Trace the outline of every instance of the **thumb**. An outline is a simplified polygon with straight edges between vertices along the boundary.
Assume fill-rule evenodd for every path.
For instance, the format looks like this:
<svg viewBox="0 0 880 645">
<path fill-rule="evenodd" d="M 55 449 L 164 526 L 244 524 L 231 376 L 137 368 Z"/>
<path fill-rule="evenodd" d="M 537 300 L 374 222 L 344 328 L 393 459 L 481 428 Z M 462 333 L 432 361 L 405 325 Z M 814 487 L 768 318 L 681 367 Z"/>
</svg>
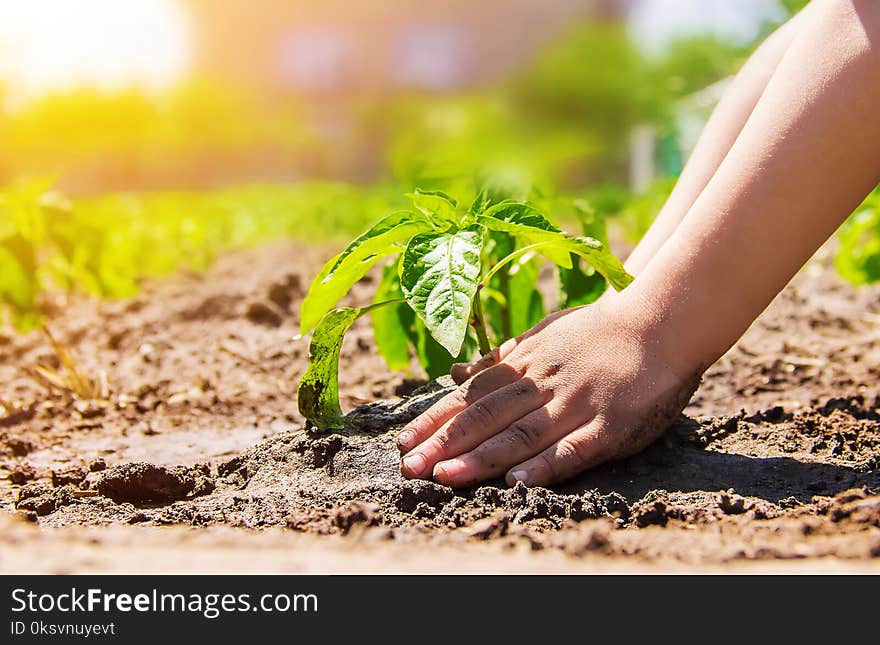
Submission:
<svg viewBox="0 0 880 645">
<path fill-rule="evenodd" d="M 472 362 L 468 363 L 458 363 L 453 365 L 451 369 L 451 376 L 458 386 L 473 376 L 503 361 L 513 350 L 517 345 L 520 339 L 510 339 L 500 346 L 493 349 L 487 354 Z"/>
</svg>

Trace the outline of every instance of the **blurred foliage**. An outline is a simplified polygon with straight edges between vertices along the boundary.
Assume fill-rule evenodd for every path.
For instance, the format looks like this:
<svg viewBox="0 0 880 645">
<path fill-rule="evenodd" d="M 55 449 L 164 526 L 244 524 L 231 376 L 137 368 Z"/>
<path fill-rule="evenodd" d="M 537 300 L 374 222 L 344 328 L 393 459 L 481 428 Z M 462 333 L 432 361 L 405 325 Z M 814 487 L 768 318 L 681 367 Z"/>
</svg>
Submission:
<svg viewBox="0 0 880 645">
<path fill-rule="evenodd" d="M 695 36 L 672 42 L 662 57 L 650 63 L 650 75 L 664 85 L 657 90 L 660 99 L 667 101 L 674 107 L 675 101 L 697 92 L 734 73 L 744 63 L 752 47 L 731 43 L 708 36 Z"/>
<path fill-rule="evenodd" d="M 114 297 L 133 295 L 141 278 L 165 275 L 184 267 L 206 269 L 218 252 L 277 238 L 289 237 L 315 242 L 332 240 L 358 232 L 399 199 L 387 186 L 364 188 L 332 183 L 307 183 L 290 186 L 254 186 L 208 192 L 173 192 L 138 195 L 122 194 L 71 202 L 50 189 L 50 182 L 36 181 L 18 185 L 0 193 L 0 316 L 5 308 L 10 322 L 19 330 L 29 330 L 39 325 L 39 295 L 49 288 L 76 290 Z"/>
<path fill-rule="evenodd" d="M 571 127 L 561 124 L 529 122 L 511 103 L 498 96 L 479 94 L 438 99 L 412 95 L 389 107 L 394 116 L 390 120 L 388 153 L 389 164 L 396 179 L 403 186 L 417 186 L 424 189 L 440 189 L 473 198 L 474 176 L 483 169 L 505 167 L 527 174 L 538 190 L 549 191 L 552 185 L 565 182 L 565 177 L 575 172 L 578 166 L 589 160 L 598 160 L 599 150 L 593 131 L 583 127 Z"/>
<path fill-rule="evenodd" d="M 863 284 L 880 280 L 880 186 L 878 186 L 851 216 L 839 232 L 839 248 L 834 261 L 838 272 L 846 279 L 855 284 Z"/>
<path fill-rule="evenodd" d="M 157 96 L 136 88 L 107 92 L 85 87 L 62 93 L 48 94 L 17 109 L 8 109 L 0 118 L 0 172 L 8 183 L 23 175 L 32 176 L 58 175 L 66 182 L 88 192 L 102 189 L 157 184 L 176 184 L 182 179 L 198 183 L 201 178 L 222 178 L 228 171 L 224 166 L 245 167 L 256 150 L 267 156 L 302 156 L 320 148 L 321 142 L 306 125 L 302 105 L 289 98 L 268 104 L 243 91 L 195 79 Z"/>
<path fill-rule="evenodd" d="M 660 89 L 660 80 L 653 76 L 645 59 L 622 25 L 615 23 L 586 23 L 573 28 L 540 54 L 522 76 L 514 82 L 513 92 L 529 113 L 557 122 L 573 120 L 589 124 L 590 128 L 603 133 L 605 138 L 619 142 L 625 139 L 630 127 L 638 123 L 657 120 L 663 116 L 668 107 Z"/>
<path fill-rule="evenodd" d="M 702 36 L 675 41 L 659 55 L 647 56 L 617 23 L 588 23 L 571 26 L 514 76 L 492 88 L 447 95 L 416 93 L 361 96 L 337 106 L 284 94 L 266 97 L 194 78 L 158 96 L 135 89 L 112 92 L 84 89 L 48 95 L 21 106 L 0 86 L 0 181 L 12 186 L 0 194 L 0 307 L 20 329 L 39 325 L 40 292 L 53 287 L 117 296 L 132 294 L 142 277 L 167 274 L 182 266 L 205 267 L 220 250 L 284 236 L 313 241 L 349 237 L 394 205 L 402 192 L 411 188 L 442 189 L 470 200 L 480 168 L 527 176 L 535 199 L 555 220 L 580 226 L 585 234 L 600 238 L 606 218 L 617 217 L 631 243 L 641 238 L 664 203 L 675 179 L 661 176 L 644 195 L 631 195 L 626 188 L 629 132 L 636 125 L 651 124 L 664 141 L 674 138 L 677 113 L 686 97 L 736 72 L 755 44 L 737 45 Z M 841 230 L 837 267 L 846 278 L 858 283 L 880 279 L 880 201 L 876 190 Z M 19 176 L 53 176 L 79 194 L 158 185 L 211 186 L 253 176 L 343 177 L 380 182 L 365 186 L 309 181 L 287 186 L 267 185 L 221 190 L 112 195 L 69 202 L 50 189 L 51 182 L 15 182 Z M 585 271 L 566 275 L 562 296 L 572 303 L 603 286 Z M 806 0 L 781 0 L 783 10 L 792 16 L 806 4 Z"/>
<path fill-rule="evenodd" d="M 644 192 L 630 197 L 617 213 L 628 241 L 635 244 L 643 237 L 664 205 L 675 184 L 675 178 L 664 177 L 657 180 Z"/>
</svg>

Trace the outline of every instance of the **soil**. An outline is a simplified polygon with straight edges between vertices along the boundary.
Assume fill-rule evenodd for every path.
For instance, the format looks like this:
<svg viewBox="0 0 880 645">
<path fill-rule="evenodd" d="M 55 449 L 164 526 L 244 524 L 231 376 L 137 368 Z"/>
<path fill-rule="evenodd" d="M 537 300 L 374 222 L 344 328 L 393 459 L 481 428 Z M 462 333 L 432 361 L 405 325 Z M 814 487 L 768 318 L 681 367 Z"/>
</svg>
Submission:
<svg viewBox="0 0 880 645">
<path fill-rule="evenodd" d="M 0 335 L 0 502 L 1 570 L 9 571 L 581 571 L 738 570 L 880 571 L 880 287 L 855 289 L 839 281 L 821 251 L 729 353 L 707 372 L 699 389 L 675 426 L 639 456 L 597 468 L 555 489 L 507 487 L 500 481 L 465 491 L 401 478 L 393 436 L 399 427 L 450 389 L 449 381 L 424 383 L 416 375 L 389 372 L 373 351 L 368 322 L 360 320 L 344 342 L 340 391 L 351 422 L 347 431 L 317 438 L 305 431 L 295 406 L 295 384 L 307 365 L 307 342 L 297 339 L 297 309 L 307 282 L 330 250 L 288 242 L 225 255 L 211 271 L 146 282 L 137 298 L 107 303 L 81 296 L 44 302 L 49 329 L 76 356 L 85 374 L 106 373 L 110 392 L 106 401 L 83 401 L 38 379 L 34 366 L 60 367 L 44 335 Z M 364 304 L 369 296 L 370 276 L 352 292 L 351 303 Z"/>
</svg>

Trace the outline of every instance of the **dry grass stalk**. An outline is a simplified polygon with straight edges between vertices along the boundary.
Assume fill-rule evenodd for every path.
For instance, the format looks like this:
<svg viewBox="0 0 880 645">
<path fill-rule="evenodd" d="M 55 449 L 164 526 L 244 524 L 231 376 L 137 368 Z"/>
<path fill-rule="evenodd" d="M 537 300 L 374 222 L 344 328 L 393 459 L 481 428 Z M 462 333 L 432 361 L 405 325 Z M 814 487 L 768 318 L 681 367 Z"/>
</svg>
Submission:
<svg viewBox="0 0 880 645">
<path fill-rule="evenodd" d="M 109 389 L 106 371 L 101 369 L 94 380 L 87 375 L 72 352 L 58 341 L 54 337 L 47 327 L 43 329 L 44 333 L 49 341 L 61 365 L 61 369 L 57 370 L 39 364 L 32 369 L 38 378 L 51 386 L 70 393 L 83 400 L 103 400 L 109 398 Z"/>
</svg>

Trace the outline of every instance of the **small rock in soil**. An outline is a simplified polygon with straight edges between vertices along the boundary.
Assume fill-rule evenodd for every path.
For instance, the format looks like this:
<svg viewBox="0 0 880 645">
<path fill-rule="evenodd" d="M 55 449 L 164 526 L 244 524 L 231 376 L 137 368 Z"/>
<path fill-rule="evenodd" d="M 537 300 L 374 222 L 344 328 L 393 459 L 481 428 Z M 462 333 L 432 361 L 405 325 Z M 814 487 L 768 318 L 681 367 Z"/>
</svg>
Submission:
<svg viewBox="0 0 880 645">
<path fill-rule="evenodd" d="M 501 510 L 489 517 L 479 520 L 465 530 L 466 534 L 471 537 L 481 539 L 487 539 L 504 536 L 508 533 L 509 520 L 506 513 Z"/>
<path fill-rule="evenodd" d="M 268 298 L 284 312 L 288 312 L 295 297 L 302 295 L 302 287 L 300 277 L 294 274 L 287 274 L 283 280 L 272 284 L 268 290 Z"/>
<path fill-rule="evenodd" d="M 741 496 L 731 493 L 721 493 L 719 496 L 719 507 L 726 515 L 735 515 L 744 513 L 746 510 L 746 500 Z"/>
<path fill-rule="evenodd" d="M 34 446 L 31 442 L 14 437 L 11 437 L 4 433 L 0 435 L 0 454 L 4 453 L 19 457 L 25 456 L 34 450 Z"/>
<path fill-rule="evenodd" d="M 632 519 L 636 526 L 641 528 L 652 525 L 666 526 L 668 519 L 668 505 L 667 500 L 656 492 L 652 492 L 634 506 L 632 510 Z"/>
</svg>

